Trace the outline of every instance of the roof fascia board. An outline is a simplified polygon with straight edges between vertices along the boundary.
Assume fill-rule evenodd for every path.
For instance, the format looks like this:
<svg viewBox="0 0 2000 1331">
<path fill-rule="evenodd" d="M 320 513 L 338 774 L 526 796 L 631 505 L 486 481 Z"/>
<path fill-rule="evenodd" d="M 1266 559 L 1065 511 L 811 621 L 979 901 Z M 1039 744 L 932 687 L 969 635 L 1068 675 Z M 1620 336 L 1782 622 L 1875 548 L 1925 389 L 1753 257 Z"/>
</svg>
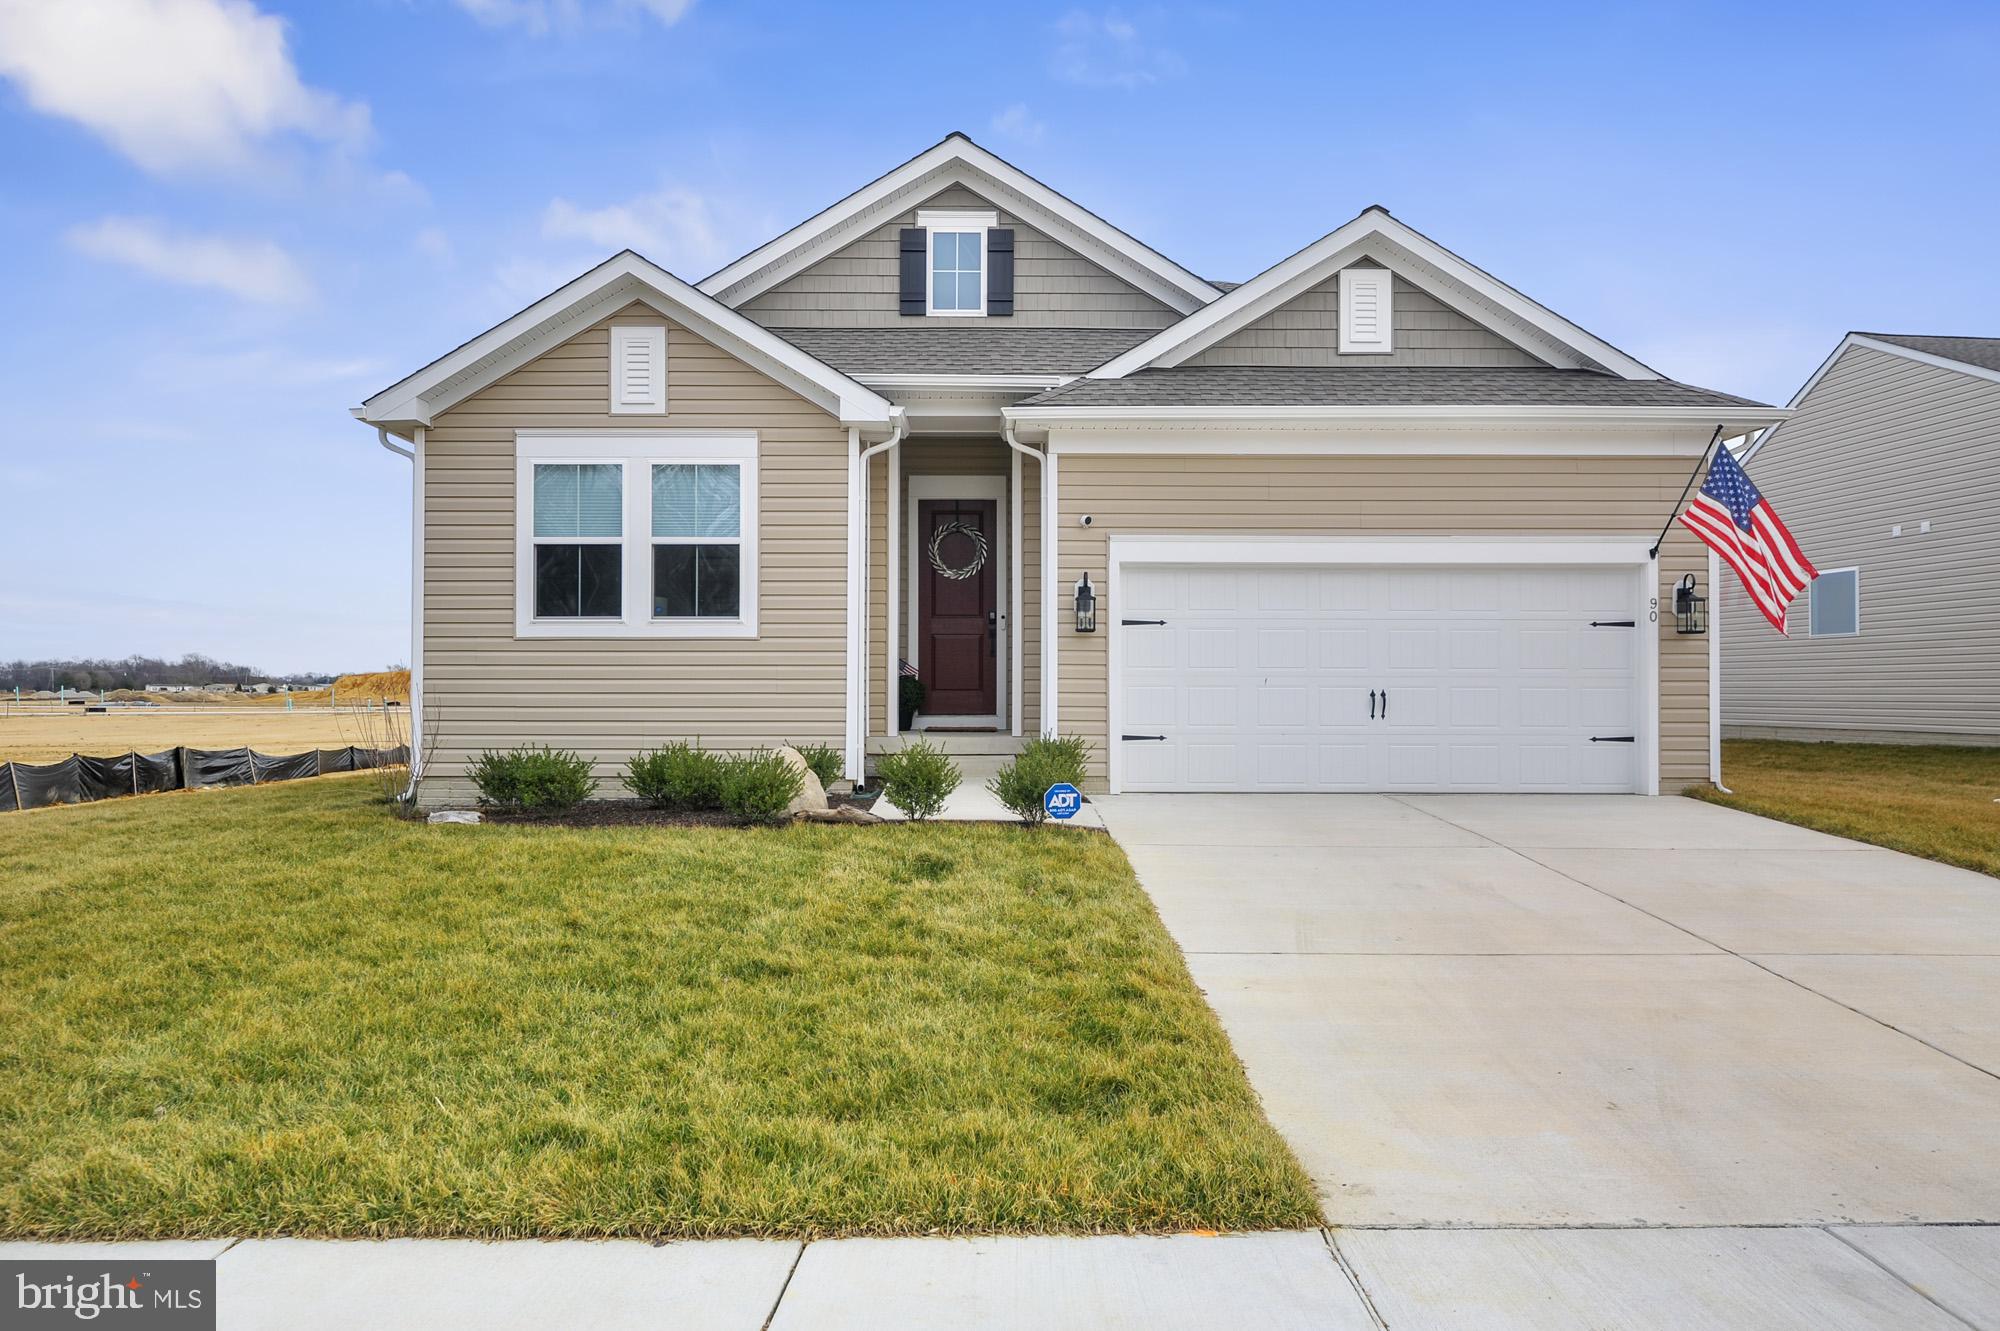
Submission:
<svg viewBox="0 0 2000 1331">
<path fill-rule="evenodd" d="M 701 281 L 698 289 L 735 307 L 800 271 L 898 211 L 920 191 L 926 198 L 947 183 L 963 183 L 1036 226 L 1185 315 L 1220 297 L 1221 292 L 1165 256 L 962 136 L 952 136 Z"/>
<path fill-rule="evenodd" d="M 363 403 L 361 420 L 425 422 L 570 336 L 635 301 L 641 301 L 768 374 L 840 418 L 844 424 L 887 425 L 893 409 L 888 400 L 636 254 L 626 250 Z"/>
<path fill-rule="evenodd" d="M 1466 312 L 1490 322 L 1499 317 L 1510 326 L 1499 330 L 1566 369 L 1598 364 L 1629 380 L 1655 380 L 1663 376 L 1474 266 L 1378 208 L 1371 208 L 1185 319 L 1090 372 L 1093 378 L 1121 378 L 1141 368 L 1177 365 L 1323 281 L 1358 256 L 1375 257 L 1452 304 L 1469 303 L 1477 308 Z M 1371 253 L 1370 241 L 1378 238 L 1384 248 Z"/>
<path fill-rule="evenodd" d="M 1011 420 L 1043 426 L 1060 423 L 1114 427 L 1152 423 L 1298 423 L 1311 426 L 1345 422 L 1446 422 L 1518 426 L 1534 424 L 1700 423 L 1748 428 L 1776 424 L 1790 414 L 1788 409 L 1721 404 L 1710 406 L 1645 406 L 1469 405 L 1394 405 L 1296 406 L 1266 405 L 1009 407 L 1004 414 Z"/>
<path fill-rule="evenodd" d="M 1788 408 L 1796 408 L 1851 347 L 1859 347 L 1899 357 L 1936 368 L 1953 371 L 2000 384 L 2000 372 L 1953 359 L 1887 342 L 1850 331 L 1787 403 Z M 1746 463 L 1754 458 L 1780 431 L 1774 426 L 1752 443 L 1740 460 Z"/>
<path fill-rule="evenodd" d="M 1076 375 L 1034 374 L 971 374 L 878 372 L 854 375 L 856 381 L 873 388 L 942 389 L 962 389 L 972 391 L 1012 391 L 1021 390 L 1044 391 L 1072 381 Z"/>
<path fill-rule="evenodd" d="M 1624 457 L 1699 457 L 1706 449 L 1713 426 L 1699 422 L 1628 422 L 1612 428 L 1599 423 L 1496 422 L 1304 423 L 1254 425 L 1186 425 L 1118 430 L 1056 425 L 1036 436 L 1046 439 L 1048 451 L 1058 455 L 1250 457 L 1295 456 Z"/>
</svg>

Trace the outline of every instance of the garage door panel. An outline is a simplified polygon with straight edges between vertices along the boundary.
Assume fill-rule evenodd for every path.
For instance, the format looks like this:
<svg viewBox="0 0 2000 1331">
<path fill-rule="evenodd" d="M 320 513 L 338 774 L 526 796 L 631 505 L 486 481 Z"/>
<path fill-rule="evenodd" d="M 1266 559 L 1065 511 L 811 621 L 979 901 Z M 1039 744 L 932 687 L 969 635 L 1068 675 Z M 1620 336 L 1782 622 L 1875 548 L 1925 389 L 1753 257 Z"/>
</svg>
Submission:
<svg viewBox="0 0 2000 1331">
<path fill-rule="evenodd" d="M 1590 742 L 1590 736 L 1632 736 L 1639 729 L 1637 630 L 1589 627 L 1589 620 L 1635 618 L 1636 582 L 1628 570 L 1539 568 L 1149 568 L 1120 574 L 1135 599 L 1126 616 L 1164 618 L 1166 625 L 1120 627 L 1124 732 L 1167 735 L 1165 742 L 1121 741 L 1122 782 L 1133 790 L 1631 790 L 1639 787 L 1634 744 Z"/>
</svg>

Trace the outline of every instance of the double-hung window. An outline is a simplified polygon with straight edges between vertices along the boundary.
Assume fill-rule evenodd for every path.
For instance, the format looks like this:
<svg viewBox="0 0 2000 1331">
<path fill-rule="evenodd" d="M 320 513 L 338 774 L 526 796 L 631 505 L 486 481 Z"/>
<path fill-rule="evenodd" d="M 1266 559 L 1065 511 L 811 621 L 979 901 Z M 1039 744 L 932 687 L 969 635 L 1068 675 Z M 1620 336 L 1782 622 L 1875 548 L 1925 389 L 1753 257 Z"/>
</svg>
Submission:
<svg viewBox="0 0 2000 1331">
<path fill-rule="evenodd" d="M 918 223 L 928 231 L 928 312 L 933 315 L 956 316 L 984 316 L 987 310 L 987 231 L 998 222 L 995 213 L 969 210 L 919 210 Z"/>
<path fill-rule="evenodd" d="M 757 442 L 744 432 L 628 431 L 594 435 L 522 430 L 517 436 L 517 637 L 755 637 L 757 632 Z"/>
</svg>

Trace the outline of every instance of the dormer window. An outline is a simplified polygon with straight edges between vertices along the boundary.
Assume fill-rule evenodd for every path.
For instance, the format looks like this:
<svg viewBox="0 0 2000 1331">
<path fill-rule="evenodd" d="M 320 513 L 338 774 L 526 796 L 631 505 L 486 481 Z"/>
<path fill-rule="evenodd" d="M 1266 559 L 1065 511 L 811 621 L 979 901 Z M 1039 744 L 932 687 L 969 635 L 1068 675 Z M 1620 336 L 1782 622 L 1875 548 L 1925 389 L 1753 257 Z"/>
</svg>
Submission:
<svg viewBox="0 0 2000 1331">
<path fill-rule="evenodd" d="M 997 223 L 996 213 L 968 210 L 920 210 L 917 221 L 928 237 L 926 313 L 933 316 L 982 317 L 988 312 L 988 233 Z"/>
</svg>

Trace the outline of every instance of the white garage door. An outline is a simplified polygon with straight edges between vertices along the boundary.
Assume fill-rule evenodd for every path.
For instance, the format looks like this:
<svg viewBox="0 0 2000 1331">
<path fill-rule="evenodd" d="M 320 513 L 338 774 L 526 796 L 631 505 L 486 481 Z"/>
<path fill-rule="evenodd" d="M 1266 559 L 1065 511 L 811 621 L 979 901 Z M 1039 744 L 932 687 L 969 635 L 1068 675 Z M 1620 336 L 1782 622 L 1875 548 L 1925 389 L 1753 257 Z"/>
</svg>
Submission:
<svg viewBox="0 0 2000 1331">
<path fill-rule="evenodd" d="M 1120 635 L 1121 714 L 1117 720 L 1123 789 L 1137 791 L 1641 791 L 1637 575 L 1624 568 L 1324 568 L 1140 565 L 1123 568 L 1115 630 Z"/>
</svg>

